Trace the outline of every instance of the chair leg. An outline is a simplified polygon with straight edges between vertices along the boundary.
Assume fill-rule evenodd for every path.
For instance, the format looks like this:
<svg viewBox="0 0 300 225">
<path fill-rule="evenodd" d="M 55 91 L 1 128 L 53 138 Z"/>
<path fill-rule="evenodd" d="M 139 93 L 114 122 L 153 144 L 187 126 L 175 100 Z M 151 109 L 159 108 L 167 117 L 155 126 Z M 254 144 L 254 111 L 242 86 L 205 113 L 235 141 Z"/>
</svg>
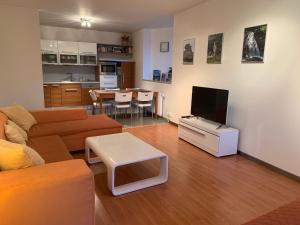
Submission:
<svg viewBox="0 0 300 225">
<path fill-rule="evenodd" d="M 153 104 L 151 107 L 152 117 L 153 120 Z"/>
</svg>

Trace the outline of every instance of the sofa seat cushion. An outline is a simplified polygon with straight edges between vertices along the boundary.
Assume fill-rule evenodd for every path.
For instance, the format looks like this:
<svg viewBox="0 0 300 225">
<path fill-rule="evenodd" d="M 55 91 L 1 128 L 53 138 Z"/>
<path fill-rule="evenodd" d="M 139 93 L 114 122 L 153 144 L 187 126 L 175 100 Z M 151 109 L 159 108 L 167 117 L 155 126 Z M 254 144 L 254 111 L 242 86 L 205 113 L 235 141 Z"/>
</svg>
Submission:
<svg viewBox="0 0 300 225">
<path fill-rule="evenodd" d="M 43 137 L 39 137 L 30 139 L 28 143 L 28 145 L 38 152 L 45 161 L 47 163 L 57 162 L 62 161 L 69 160 L 73 159 L 61 138 L 58 136 L 47 136 Z"/>
<path fill-rule="evenodd" d="M 54 135 L 65 136 L 93 130 L 107 129 L 114 128 L 119 128 L 123 126 L 116 121 L 104 115 L 98 115 L 96 116 L 88 116 L 87 119 L 83 120 L 79 120 L 59 122 L 40 124 L 38 124 L 32 127 L 28 133 L 30 138 L 37 137 Z"/>
</svg>

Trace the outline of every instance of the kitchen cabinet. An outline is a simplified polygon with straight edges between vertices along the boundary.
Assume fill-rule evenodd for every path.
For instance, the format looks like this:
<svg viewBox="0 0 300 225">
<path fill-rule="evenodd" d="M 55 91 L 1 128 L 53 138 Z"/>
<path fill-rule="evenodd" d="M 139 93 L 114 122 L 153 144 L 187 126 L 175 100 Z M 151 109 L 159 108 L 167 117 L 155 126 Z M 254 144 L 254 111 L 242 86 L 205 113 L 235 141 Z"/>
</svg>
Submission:
<svg viewBox="0 0 300 225">
<path fill-rule="evenodd" d="M 42 63 L 45 64 L 58 64 L 58 42 L 54 40 L 41 40 L 41 45 Z"/>
<path fill-rule="evenodd" d="M 45 107 L 51 107 L 51 87 L 48 85 L 44 85 L 44 103 Z"/>
<path fill-rule="evenodd" d="M 51 106 L 54 107 L 58 107 L 62 106 L 62 93 L 61 86 L 59 85 L 51 85 Z"/>
<path fill-rule="evenodd" d="M 121 89 L 132 88 L 134 88 L 135 84 L 135 62 L 122 62 L 121 65 Z"/>
<path fill-rule="evenodd" d="M 97 44 L 95 43 L 88 43 L 80 42 L 78 43 L 79 59 L 79 64 L 82 65 L 97 65 Z"/>
<path fill-rule="evenodd" d="M 44 99 L 45 107 L 58 107 L 62 106 L 62 93 L 60 85 L 44 85 Z"/>
<path fill-rule="evenodd" d="M 76 42 L 58 41 L 59 62 L 61 64 L 67 65 L 71 65 L 78 64 L 78 43 Z"/>
<path fill-rule="evenodd" d="M 78 50 L 80 55 L 97 55 L 97 45 L 98 44 L 94 43 L 78 42 Z"/>
<path fill-rule="evenodd" d="M 62 94 L 62 105 L 65 106 L 76 106 L 81 105 L 81 85 L 79 84 L 61 84 Z"/>
</svg>

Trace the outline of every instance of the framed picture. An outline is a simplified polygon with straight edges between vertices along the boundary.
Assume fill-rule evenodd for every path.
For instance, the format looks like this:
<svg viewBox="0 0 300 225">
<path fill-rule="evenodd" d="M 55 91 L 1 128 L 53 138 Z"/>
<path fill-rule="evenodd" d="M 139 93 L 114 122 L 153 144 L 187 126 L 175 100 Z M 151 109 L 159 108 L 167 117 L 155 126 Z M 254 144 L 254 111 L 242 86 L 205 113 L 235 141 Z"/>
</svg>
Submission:
<svg viewBox="0 0 300 225">
<path fill-rule="evenodd" d="M 160 81 L 161 79 L 161 71 L 159 70 L 153 70 L 153 80 L 156 81 Z"/>
<path fill-rule="evenodd" d="M 259 25 L 261 26 L 250 27 L 245 29 L 244 34 L 244 41 L 243 45 L 242 62 L 245 63 L 263 63 L 264 61 L 265 46 L 267 30 L 267 25 Z"/>
<path fill-rule="evenodd" d="M 210 64 L 221 64 L 222 60 L 222 55 L 223 37 L 223 33 L 219 33 L 219 34 L 210 35 L 208 38 L 208 42 L 207 59 L 207 63 Z"/>
<path fill-rule="evenodd" d="M 184 40 L 183 55 L 183 64 L 186 65 L 193 65 L 194 61 L 195 44 L 195 40 L 194 38 L 192 39 L 188 39 Z"/>
<path fill-rule="evenodd" d="M 169 42 L 160 42 L 160 52 L 169 52 Z"/>
</svg>

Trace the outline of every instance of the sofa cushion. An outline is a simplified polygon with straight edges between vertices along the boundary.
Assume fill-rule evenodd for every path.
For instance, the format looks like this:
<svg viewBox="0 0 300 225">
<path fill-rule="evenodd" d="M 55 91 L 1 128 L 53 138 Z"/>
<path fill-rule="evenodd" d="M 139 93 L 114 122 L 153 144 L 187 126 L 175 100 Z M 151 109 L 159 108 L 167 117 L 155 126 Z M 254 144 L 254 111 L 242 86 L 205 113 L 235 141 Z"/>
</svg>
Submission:
<svg viewBox="0 0 300 225">
<path fill-rule="evenodd" d="M 20 127 L 17 124 L 10 120 L 9 121 L 8 119 L 7 124 L 5 124 L 5 132 L 6 138 L 10 141 L 14 143 L 22 144 L 26 144 L 26 142 L 28 139 L 27 133 Z"/>
<path fill-rule="evenodd" d="M 31 127 L 35 124 L 37 124 L 37 122 L 30 112 L 22 106 L 20 105 L 14 105 L 12 106 L 4 107 L 0 108 L 0 111 L 7 115 L 8 118 L 17 124 L 24 129 L 24 130 L 29 131 Z"/>
<path fill-rule="evenodd" d="M 47 136 L 43 137 L 39 137 L 30 139 L 29 143 L 28 143 L 30 147 L 31 147 L 37 151 L 45 161 L 47 163 L 57 162 L 67 160 L 73 159 L 65 145 L 62 140 L 59 136 Z"/>
<path fill-rule="evenodd" d="M 96 130 L 92 130 L 69 135 L 60 137 L 62 138 L 62 139 L 69 151 L 74 151 L 81 150 L 85 149 L 85 139 L 88 137 L 104 135 L 117 133 L 121 133 L 122 131 L 122 127 L 117 127 L 115 128 L 111 128 Z"/>
<path fill-rule="evenodd" d="M 0 139 L 2 139 L 6 140 L 5 131 L 5 127 L 4 127 L 7 122 L 8 118 L 4 113 L 0 112 Z"/>
<path fill-rule="evenodd" d="M 65 136 L 69 135 L 73 135 L 77 133 L 84 132 L 92 130 L 97 130 L 114 128 L 118 128 L 122 127 L 122 125 L 116 121 L 104 115 L 98 115 L 96 116 L 88 116 L 87 119 L 83 120 L 79 120 L 59 122 L 52 123 L 38 124 L 32 127 L 29 132 L 28 134 L 30 138 L 37 137 L 54 135 Z"/>
<path fill-rule="evenodd" d="M 26 145 L 24 145 L 24 151 L 31 159 L 33 167 L 34 166 L 36 166 L 45 164 L 45 160 L 39 155 L 39 153 L 30 147 Z"/>
<path fill-rule="evenodd" d="M 32 165 L 32 161 L 30 157 L 24 150 L 24 146 L 19 144 L 12 143 L 5 140 L 0 140 L 0 171 L 21 169 L 29 167 Z"/>
</svg>

